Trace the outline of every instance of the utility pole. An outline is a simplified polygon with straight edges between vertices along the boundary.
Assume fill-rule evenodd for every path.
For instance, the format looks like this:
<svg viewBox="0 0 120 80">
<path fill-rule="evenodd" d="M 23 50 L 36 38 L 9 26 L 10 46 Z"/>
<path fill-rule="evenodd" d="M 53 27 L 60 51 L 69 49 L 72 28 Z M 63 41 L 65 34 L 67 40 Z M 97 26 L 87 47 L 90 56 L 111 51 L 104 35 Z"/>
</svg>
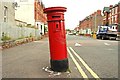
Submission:
<svg viewBox="0 0 120 80">
<path fill-rule="evenodd" d="M 97 15 L 95 13 L 95 27 L 94 25 L 95 29 L 94 31 L 96 32 L 96 28 L 97 18 L 96 20 Z"/>
<path fill-rule="evenodd" d="M 118 30 L 120 33 L 120 0 L 118 3 Z"/>
</svg>

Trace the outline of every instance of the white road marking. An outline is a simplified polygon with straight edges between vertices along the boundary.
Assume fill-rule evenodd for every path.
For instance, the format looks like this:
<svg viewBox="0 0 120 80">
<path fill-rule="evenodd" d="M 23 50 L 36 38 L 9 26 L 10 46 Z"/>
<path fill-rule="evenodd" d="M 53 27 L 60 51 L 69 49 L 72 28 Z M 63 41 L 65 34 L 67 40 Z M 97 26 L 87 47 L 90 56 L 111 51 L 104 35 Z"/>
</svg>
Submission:
<svg viewBox="0 0 120 80">
<path fill-rule="evenodd" d="M 83 46 L 79 43 L 75 43 L 75 46 L 78 47 Z"/>
<path fill-rule="evenodd" d="M 104 44 L 108 46 L 112 44 L 105 43 Z"/>
<path fill-rule="evenodd" d="M 116 41 L 112 40 L 114 41 L 110 40 L 98 40 L 96 41 L 103 42 L 109 42 L 114 43 L 118 43 L 120 41 Z"/>
<path fill-rule="evenodd" d="M 85 73 L 81 67 L 75 59 L 69 49 L 68 47 L 67 50 L 70 56 L 78 69 L 80 73 L 83 77 L 84 78 L 88 78 L 88 77 Z"/>
<path fill-rule="evenodd" d="M 96 40 L 99 41 L 104 41 L 102 40 Z"/>
<path fill-rule="evenodd" d="M 99 78 L 100 79 L 96 73 L 87 65 L 84 61 L 72 48 L 73 47 L 69 47 L 70 49 L 81 62 L 85 67 L 91 74 L 94 78 Z"/>
<path fill-rule="evenodd" d="M 118 43 L 118 41 L 107 41 L 113 43 Z"/>
<path fill-rule="evenodd" d="M 113 49 L 106 49 L 109 50 L 115 50 Z"/>
</svg>

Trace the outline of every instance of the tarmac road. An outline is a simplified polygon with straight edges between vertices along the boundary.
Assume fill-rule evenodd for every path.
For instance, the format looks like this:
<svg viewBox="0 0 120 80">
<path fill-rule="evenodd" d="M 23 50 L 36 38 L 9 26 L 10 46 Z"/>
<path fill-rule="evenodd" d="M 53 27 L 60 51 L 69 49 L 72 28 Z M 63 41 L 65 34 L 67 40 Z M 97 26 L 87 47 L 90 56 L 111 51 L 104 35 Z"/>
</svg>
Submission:
<svg viewBox="0 0 120 80">
<path fill-rule="evenodd" d="M 5 78 L 87 78 L 85 77 L 92 78 L 96 78 L 94 77 L 103 78 L 118 78 L 118 41 L 101 40 L 93 39 L 89 37 L 78 36 L 72 35 L 67 35 L 67 44 L 69 61 L 70 73 L 56 73 L 52 74 L 48 72 L 47 72 L 42 68 L 49 67 L 50 67 L 49 60 L 50 60 L 49 55 L 49 45 L 48 38 L 43 39 L 39 41 L 35 41 L 30 43 L 25 44 L 15 47 L 9 49 L 3 50 L 2 55 L 2 77 Z M 75 47 L 75 43 L 79 43 L 81 45 L 79 46 Z M 80 61 L 79 59 L 75 54 L 76 53 L 80 57 Z M 83 63 L 81 62 L 82 60 L 83 62 Z"/>
</svg>

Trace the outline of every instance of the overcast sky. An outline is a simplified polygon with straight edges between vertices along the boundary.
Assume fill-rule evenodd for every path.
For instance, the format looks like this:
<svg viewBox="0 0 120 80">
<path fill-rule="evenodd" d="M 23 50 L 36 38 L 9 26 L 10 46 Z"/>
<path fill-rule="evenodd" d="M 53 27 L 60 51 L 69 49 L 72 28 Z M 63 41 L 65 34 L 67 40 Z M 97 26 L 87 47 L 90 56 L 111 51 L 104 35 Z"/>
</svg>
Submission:
<svg viewBox="0 0 120 80">
<path fill-rule="evenodd" d="M 106 6 L 113 5 L 117 4 L 120 0 L 43 0 L 42 1 L 45 5 L 45 7 L 47 7 L 60 6 L 67 7 L 67 12 L 65 14 L 65 25 L 66 29 L 74 29 L 79 23 L 79 21 L 83 19 L 87 16 L 91 14 L 97 10 L 99 9 L 101 10 Z"/>
</svg>

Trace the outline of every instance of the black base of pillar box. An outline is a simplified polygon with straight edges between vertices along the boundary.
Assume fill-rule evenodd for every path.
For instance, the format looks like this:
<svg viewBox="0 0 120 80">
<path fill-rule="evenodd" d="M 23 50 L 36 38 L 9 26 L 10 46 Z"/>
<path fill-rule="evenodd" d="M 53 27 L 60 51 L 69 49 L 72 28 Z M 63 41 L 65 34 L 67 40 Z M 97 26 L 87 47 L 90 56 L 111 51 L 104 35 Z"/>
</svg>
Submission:
<svg viewBox="0 0 120 80">
<path fill-rule="evenodd" d="M 69 66 L 68 63 L 68 59 L 63 59 L 65 60 L 50 60 L 51 65 L 51 69 L 54 71 L 61 72 L 66 72 L 67 71 Z"/>
</svg>

